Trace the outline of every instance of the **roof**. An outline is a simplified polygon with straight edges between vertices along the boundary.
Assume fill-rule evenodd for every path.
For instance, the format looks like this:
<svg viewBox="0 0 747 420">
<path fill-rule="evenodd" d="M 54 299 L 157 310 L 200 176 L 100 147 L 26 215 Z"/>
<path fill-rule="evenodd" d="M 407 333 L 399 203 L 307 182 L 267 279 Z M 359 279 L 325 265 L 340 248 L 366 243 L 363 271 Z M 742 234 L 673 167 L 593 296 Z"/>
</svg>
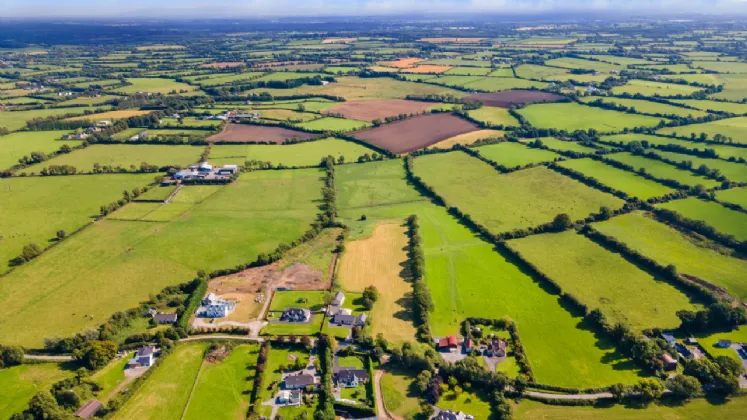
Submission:
<svg viewBox="0 0 747 420">
<path fill-rule="evenodd" d="M 155 320 L 158 322 L 176 322 L 178 318 L 177 314 L 175 313 L 170 314 L 164 313 L 159 313 L 154 315 Z"/>
<path fill-rule="evenodd" d="M 87 402 L 76 411 L 74 415 L 78 417 L 88 419 L 93 417 L 97 412 L 103 408 L 103 404 L 97 400 L 92 400 Z"/>
<path fill-rule="evenodd" d="M 342 305 L 343 302 L 345 298 L 345 296 L 343 292 L 338 291 L 335 295 L 333 301 L 332 300 L 332 305 L 338 305 L 336 306 Z"/>
<path fill-rule="evenodd" d="M 344 381 L 351 381 L 355 378 L 362 379 L 367 379 L 368 375 L 367 371 L 360 369 L 345 369 L 339 371 L 337 375 L 339 380 Z"/>
<path fill-rule="evenodd" d="M 137 355 L 139 357 L 146 356 L 150 355 L 154 353 L 155 349 L 153 346 L 143 346 L 138 350 Z"/>
<path fill-rule="evenodd" d="M 665 339 L 666 341 L 671 343 L 676 341 L 675 337 L 670 333 L 661 333 L 661 337 Z"/>
<path fill-rule="evenodd" d="M 290 376 L 286 377 L 284 381 L 287 386 L 304 386 L 311 385 L 315 384 L 314 376 L 303 374 L 299 375 Z"/>
<path fill-rule="evenodd" d="M 454 347 L 458 346 L 458 341 L 456 337 L 457 336 L 449 336 L 439 340 L 439 347 Z"/>
<path fill-rule="evenodd" d="M 677 362 L 673 357 L 666 353 L 662 354 L 661 358 L 664 362 L 668 364 L 673 363 L 677 363 Z"/>
</svg>

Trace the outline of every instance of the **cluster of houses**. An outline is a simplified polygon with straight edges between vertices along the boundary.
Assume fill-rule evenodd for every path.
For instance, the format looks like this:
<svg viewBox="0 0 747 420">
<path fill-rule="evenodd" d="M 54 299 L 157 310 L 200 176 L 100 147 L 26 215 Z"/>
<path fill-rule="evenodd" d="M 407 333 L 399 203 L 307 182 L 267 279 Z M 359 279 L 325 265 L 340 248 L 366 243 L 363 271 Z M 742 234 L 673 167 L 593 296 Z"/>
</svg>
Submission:
<svg viewBox="0 0 747 420">
<path fill-rule="evenodd" d="M 89 137 L 89 135 L 94 133 L 99 132 L 104 128 L 111 126 L 112 122 L 109 120 L 101 120 L 94 125 L 86 128 L 85 130 L 71 134 L 66 134 L 61 137 L 62 140 L 84 140 Z"/>
<path fill-rule="evenodd" d="M 473 420 L 474 416 L 464 413 L 460 411 L 455 412 L 451 410 L 441 410 L 436 416 L 431 419 L 438 420 Z"/>
<path fill-rule="evenodd" d="M 353 327 L 358 326 L 364 326 L 368 316 L 364 313 L 357 315 L 353 315 L 351 309 L 341 307 L 345 300 L 345 296 L 343 292 L 338 291 L 329 306 L 328 306 L 326 314 L 330 319 L 330 323 L 339 326 Z"/>
<path fill-rule="evenodd" d="M 659 334 L 667 343 L 673 347 L 678 356 L 684 359 L 699 359 L 704 356 L 700 350 L 695 347 L 698 343 L 696 339 L 692 337 L 687 338 L 684 340 L 684 344 L 677 341 L 673 334 L 665 332 Z M 678 369 L 678 358 L 667 353 L 661 354 L 661 361 L 663 362 L 665 370 L 669 371 Z"/>
<path fill-rule="evenodd" d="M 223 113 L 210 116 L 200 117 L 196 118 L 199 120 L 225 121 L 232 120 L 237 120 L 246 119 L 257 120 L 261 118 L 261 116 L 259 113 L 255 112 L 242 113 L 237 110 L 229 111 Z"/>
<path fill-rule="evenodd" d="M 213 293 L 209 293 L 203 300 L 200 307 L 197 311 L 197 316 L 208 318 L 222 318 L 226 317 L 236 309 L 236 302 L 223 299 Z"/>
<path fill-rule="evenodd" d="M 507 342 L 501 338 L 493 337 L 488 343 L 476 347 L 472 340 L 466 338 L 460 343 L 456 336 L 452 335 L 438 339 L 435 342 L 436 348 L 441 352 L 449 352 L 451 353 L 459 351 L 460 347 L 462 352 L 465 354 L 470 354 L 476 349 L 480 351 L 480 354 L 486 357 L 505 357 L 507 353 Z"/>
<path fill-rule="evenodd" d="M 234 174 L 238 173 L 239 169 L 238 165 L 225 165 L 221 167 L 215 167 L 207 162 L 203 162 L 198 165 L 194 165 L 175 173 L 172 178 L 171 182 L 165 180 L 165 183 L 174 183 L 196 181 L 228 182 Z"/>
</svg>

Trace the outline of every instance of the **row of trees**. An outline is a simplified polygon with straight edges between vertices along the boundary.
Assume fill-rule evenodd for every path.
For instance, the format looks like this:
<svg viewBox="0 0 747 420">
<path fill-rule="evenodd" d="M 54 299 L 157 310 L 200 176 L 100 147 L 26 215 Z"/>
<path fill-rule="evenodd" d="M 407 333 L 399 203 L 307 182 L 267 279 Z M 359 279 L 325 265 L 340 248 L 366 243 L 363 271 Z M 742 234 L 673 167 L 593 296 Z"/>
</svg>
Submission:
<svg viewBox="0 0 747 420">
<path fill-rule="evenodd" d="M 408 247 L 407 248 L 409 277 L 413 283 L 413 310 L 417 326 L 417 336 L 421 341 L 429 343 L 432 341 L 432 335 L 430 329 L 430 313 L 434 310 L 434 306 L 430 290 L 424 278 L 425 259 L 421 245 L 422 241 L 419 232 L 418 219 L 416 215 L 410 215 L 407 220 Z"/>
</svg>

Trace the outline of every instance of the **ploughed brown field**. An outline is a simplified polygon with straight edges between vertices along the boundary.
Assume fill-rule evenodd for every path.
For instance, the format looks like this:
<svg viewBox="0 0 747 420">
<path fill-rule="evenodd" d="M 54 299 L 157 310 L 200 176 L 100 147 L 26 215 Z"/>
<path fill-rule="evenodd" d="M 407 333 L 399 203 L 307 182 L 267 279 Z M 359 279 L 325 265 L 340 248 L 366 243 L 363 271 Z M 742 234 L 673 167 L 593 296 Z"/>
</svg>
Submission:
<svg viewBox="0 0 747 420">
<path fill-rule="evenodd" d="M 289 129 L 281 127 L 252 125 L 244 124 L 228 124 L 222 132 L 209 138 L 208 141 L 219 142 L 260 142 L 283 143 L 289 139 L 298 139 L 303 140 L 312 138 L 317 135 Z"/>
<path fill-rule="evenodd" d="M 507 91 L 488 93 L 480 93 L 467 96 L 464 100 L 479 100 L 486 106 L 509 108 L 512 105 L 516 105 L 547 102 L 557 102 L 566 98 L 563 96 L 540 91 L 526 90 L 507 90 Z"/>
<path fill-rule="evenodd" d="M 451 114 L 439 113 L 419 116 L 360 131 L 353 134 L 357 138 L 396 153 L 406 153 L 421 149 L 449 138 L 474 131 L 480 130 L 476 124 Z"/>
<path fill-rule="evenodd" d="M 435 105 L 432 103 L 399 99 L 391 99 L 389 100 L 372 100 L 350 101 L 339 103 L 323 112 L 328 113 L 341 114 L 347 118 L 366 121 L 370 122 L 377 119 L 382 120 L 387 117 L 395 116 L 402 114 L 420 113 Z"/>
</svg>

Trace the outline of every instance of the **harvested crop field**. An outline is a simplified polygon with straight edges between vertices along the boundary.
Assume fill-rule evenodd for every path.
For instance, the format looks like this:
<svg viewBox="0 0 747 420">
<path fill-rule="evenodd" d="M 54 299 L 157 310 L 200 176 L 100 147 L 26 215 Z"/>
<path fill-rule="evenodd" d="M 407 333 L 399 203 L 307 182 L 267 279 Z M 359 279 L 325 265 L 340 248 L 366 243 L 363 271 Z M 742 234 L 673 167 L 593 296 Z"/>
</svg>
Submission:
<svg viewBox="0 0 747 420">
<path fill-rule="evenodd" d="M 396 116 L 402 114 L 421 113 L 433 106 L 433 103 L 406 100 L 402 99 L 389 99 L 387 100 L 372 100 L 350 101 L 337 104 L 332 107 L 327 109 L 325 113 L 341 114 L 346 118 L 366 121 L 370 122 L 377 119 L 382 120 L 387 117 Z"/>
<path fill-rule="evenodd" d="M 399 121 L 374 128 L 354 133 L 355 137 L 396 153 L 406 153 L 417 150 L 456 136 L 478 130 L 478 126 L 471 122 L 450 114 L 430 114 Z"/>
<path fill-rule="evenodd" d="M 556 102 L 566 98 L 563 96 L 540 91 L 522 90 L 507 90 L 507 91 L 488 93 L 480 93 L 467 96 L 464 100 L 477 100 L 482 102 L 486 106 L 509 108 L 511 105 L 515 105 L 535 103 Z"/>
<path fill-rule="evenodd" d="M 443 73 L 453 68 L 451 66 L 437 65 L 431 65 L 425 64 L 427 65 L 420 65 L 413 68 L 409 68 L 402 70 L 402 73 Z"/>
<path fill-rule="evenodd" d="M 462 145 L 469 145 L 479 140 L 494 137 L 504 137 L 504 131 L 486 129 L 472 132 L 460 135 L 447 139 L 427 147 L 430 149 L 433 148 L 438 148 L 447 149 L 452 147 L 457 144 Z"/>
<path fill-rule="evenodd" d="M 283 143 L 289 139 L 309 139 L 315 137 L 315 134 L 298 131 L 280 127 L 270 126 L 264 126 L 241 124 L 228 124 L 222 132 L 209 138 L 208 141 L 219 142 L 258 142 Z"/>
<path fill-rule="evenodd" d="M 382 66 L 400 68 L 406 68 L 411 67 L 417 63 L 426 60 L 421 58 L 404 58 L 394 61 L 382 61 L 377 63 Z"/>
</svg>

